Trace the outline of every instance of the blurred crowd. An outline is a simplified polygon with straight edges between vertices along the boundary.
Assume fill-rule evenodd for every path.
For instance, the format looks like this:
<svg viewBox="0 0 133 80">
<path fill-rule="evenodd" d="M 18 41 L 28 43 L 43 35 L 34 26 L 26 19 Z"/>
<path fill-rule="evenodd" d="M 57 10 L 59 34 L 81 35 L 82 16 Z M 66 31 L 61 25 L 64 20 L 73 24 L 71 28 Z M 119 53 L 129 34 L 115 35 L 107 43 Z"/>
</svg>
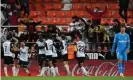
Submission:
<svg viewBox="0 0 133 80">
<path fill-rule="evenodd" d="M 114 19 L 112 24 L 105 23 L 104 25 L 94 25 L 91 20 L 87 20 L 80 18 L 76 16 L 74 16 L 73 18 L 72 16 L 72 21 L 69 26 L 68 28 L 59 28 L 55 25 L 47 25 L 47 27 L 44 27 L 44 25 L 41 25 L 41 31 L 38 31 L 36 28 L 37 25 L 41 24 L 41 21 L 37 22 L 35 22 L 31 19 L 24 21 L 20 21 L 20 26 L 19 24 L 18 28 L 1 28 L 1 42 L 4 43 L 2 42 L 6 41 L 6 37 L 7 35 L 11 35 L 13 38 L 12 42 L 13 41 L 15 42 L 17 41 L 22 42 L 20 41 L 31 42 L 36 42 L 39 37 L 40 33 L 45 39 L 45 35 L 49 33 L 53 35 L 56 35 L 57 38 L 60 39 L 61 35 L 66 35 L 68 42 L 73 42 L 78 39 L 79 36 L 82 36 L 83 38 L 82 40 L 86 43 L 87 49 L 88 50 L 96 51 L 100 48 L 108 47 L 106 48 L 110 49 L 111 47 L 111 43 L 113 42 L 114 36 L 116 33 L 120 32 L 120 28 L 122 24 L 120 23 L 118 19 Z M 133 39 L 133 23 L 129 24 L 131 25 L 125 26 L 127 27 L 126 32 L 127 33 L 130 35 L 131 41 L 132 43 Z M 23 30 L 19 31 L 20 28 L 21 30 L 21 26 L 23 26 Z"/>
</svg>

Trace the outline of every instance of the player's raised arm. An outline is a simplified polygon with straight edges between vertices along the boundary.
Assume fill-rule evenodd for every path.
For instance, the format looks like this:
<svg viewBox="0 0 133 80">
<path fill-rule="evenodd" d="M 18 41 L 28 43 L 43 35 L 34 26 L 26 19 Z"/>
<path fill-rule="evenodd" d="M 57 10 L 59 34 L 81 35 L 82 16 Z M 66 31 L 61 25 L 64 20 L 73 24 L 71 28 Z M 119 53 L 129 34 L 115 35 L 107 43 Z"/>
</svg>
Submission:
<svg viewBox="0 0 133 80">
<path fill-rule="evenodd" d="M 115 50 L 115 47 L 118 41 L 117 38 L 117 33 L 114 38 L 114 39 L 113 43 L 111 52 L 112 56 Z"/>
</svg>

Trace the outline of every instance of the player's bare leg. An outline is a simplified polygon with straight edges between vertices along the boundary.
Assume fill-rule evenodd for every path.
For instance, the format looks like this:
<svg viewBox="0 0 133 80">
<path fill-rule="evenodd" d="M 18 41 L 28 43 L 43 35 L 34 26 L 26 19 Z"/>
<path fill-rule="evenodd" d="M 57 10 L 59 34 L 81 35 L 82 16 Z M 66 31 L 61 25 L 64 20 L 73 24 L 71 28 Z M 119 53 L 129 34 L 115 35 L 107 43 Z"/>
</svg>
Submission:
<svg viewBox="0 0 133 80">
<path fill-rule="evenodd" d="M 52 76 L 56 76 L 56 74 L 53 66 L 52 61 L 49 61 L 50 70 L 52 74 Z"/>
<path fill-rule="evenodd" d="M 79 66 L 85 76 L 88 76 L 88 74 L 86 70 L 83 65 L 83 63 L 78 63 Z"/>
<path fill-rule="evenodd" d="M 60 75 L 58 69 L 59 68 L 55 65 L 58 63 L 54 62 L 53 63 L 54 69 L 57 77 L 58 76 Z"/>
<path fill-rule="evenodd" d="M 27 76 L 31 76 L 30 72 L 29 72 L 28 68 L 24 68 L 25 72 L 29 75 Z"/>
<path fill-rule="evenodd" d="M 5 76 L 8 76 L 7 67 L 9 66 L 6 64 L 4 64 L 4 70 Z"/>
<path fill-rule="evenodd" d="M 16 73 L 15 76 L 18 76 L 20 65 L 17 65 L 16 69 Z"/>
<path fill-rule="evenodd" d="M 63 63 L 66 70 L 68 76 L 69 75 L 70 77 L 71 74 L 68 63 L 68 61 L 64 61 Z"/>
</svg>

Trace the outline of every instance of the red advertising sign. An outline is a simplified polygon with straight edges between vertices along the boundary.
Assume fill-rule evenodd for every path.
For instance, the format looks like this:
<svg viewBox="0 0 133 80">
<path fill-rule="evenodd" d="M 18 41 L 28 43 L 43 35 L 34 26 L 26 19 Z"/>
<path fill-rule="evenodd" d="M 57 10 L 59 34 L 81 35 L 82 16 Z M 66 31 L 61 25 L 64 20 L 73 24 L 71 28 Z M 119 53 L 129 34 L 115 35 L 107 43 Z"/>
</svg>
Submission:
<svg viewBox="0 0 133 80">
<path fill-rule="evenodd" d="M 84 62 L 84 66 L 89 74 L 89 75 L 94 76 L 119 76 L 119 73 L 117 67 L 117 61 L 105 60 L 87 60 Z M 69 64 L 71 72 L 74 76 L 81 76 L 83 75 L 81 71 L 78 67 L 77 62 L 76 60 L 72 60 L 68 62 L 70 63 Z M 36 76 L 38 74 L 39 68 L 38 64 L 36 60 L 30 60 L 32 61 L 30 66 L 29 69 L 30 73 L 31 71 L 31 76 Z M 128 61 L 127 63 L 126 61 L 126 65 L 125 74 L 127 76 L 133 76 L 133 61 Z M 59 62 L 57 66 L 58 66 L 60 75 L 63 76 L 65 76 L 66 75 L 65 70 L 62 63 Z M 19 76 L 26 76 L 26 74 L 23 69 L 20 69 L 19 74 Z M 0 75 L 4 76 L 3 61 L 2 59 L 1 67 L 2 65 L 1 72 L 2 74 Z M 11 75 L 12 75 L 12 70 L 10 66 L 8 69 L 8 74 Z"/>
</svg>

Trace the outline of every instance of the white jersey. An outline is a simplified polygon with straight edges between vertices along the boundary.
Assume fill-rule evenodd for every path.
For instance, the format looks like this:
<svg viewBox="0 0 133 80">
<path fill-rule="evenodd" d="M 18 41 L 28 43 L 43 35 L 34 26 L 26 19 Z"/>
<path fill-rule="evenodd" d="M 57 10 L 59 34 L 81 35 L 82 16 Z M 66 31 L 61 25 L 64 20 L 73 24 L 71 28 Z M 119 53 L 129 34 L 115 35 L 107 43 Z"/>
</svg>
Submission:
<svg viewBox="0 0 133 80">
<path fill-rule="evenodd" d="M 62 40 L 63 49 L 61 51 L 62 56 L 63 55 L 67 54 L 67 48 L 68 46 L 66 41 L 64 40 Z"/>
<path fill-rule="evenodd" d="M 11 42 L 10 41 L 6 41 L 3 43 L 4 55 L 5 56 L 11 56 L 12 58 L 13 55 L 11 51 Z"/>
<path fill-rule="evenodd" d="M 84 53 L 85 47 L 85 43 L 81 41 L 78 41 L 77 44 L 77 52 L 76 56 L 79 57 L 85 57 L 85 51 Z"/>
<path fill-rule="evenodd" d="M 45 46 L 44 42 L 37 41 L 36 43 L 38 46 L 39 47 L 45 47 Z M 41 49 L 39 49 L 39 53 L 37 54 L 45 54 L 45 48 Z"/>
<path fill-rule="evenodd" d="M 53 46 L 53 52 L 52 57 L 57 57 L 58 56 L 57 53 L 55 46 Z"/>
<path fill-rule="evenodd" d="M 28 61 L 28 47 L 24 47 L 23 49 L 21 46 L 20 50 L 20 54 L 19 59 L 22 61 Z"/>
<path fill-rule="evenodd" d="M 45 49 L 46 47 L 46 51 L 45 55 L 52 55 L 54 53 L 52 52 L 53 46 L 53 41 L 49 39 L 44 42 L 46 42 L 46 46 Z"/>
</svg>

